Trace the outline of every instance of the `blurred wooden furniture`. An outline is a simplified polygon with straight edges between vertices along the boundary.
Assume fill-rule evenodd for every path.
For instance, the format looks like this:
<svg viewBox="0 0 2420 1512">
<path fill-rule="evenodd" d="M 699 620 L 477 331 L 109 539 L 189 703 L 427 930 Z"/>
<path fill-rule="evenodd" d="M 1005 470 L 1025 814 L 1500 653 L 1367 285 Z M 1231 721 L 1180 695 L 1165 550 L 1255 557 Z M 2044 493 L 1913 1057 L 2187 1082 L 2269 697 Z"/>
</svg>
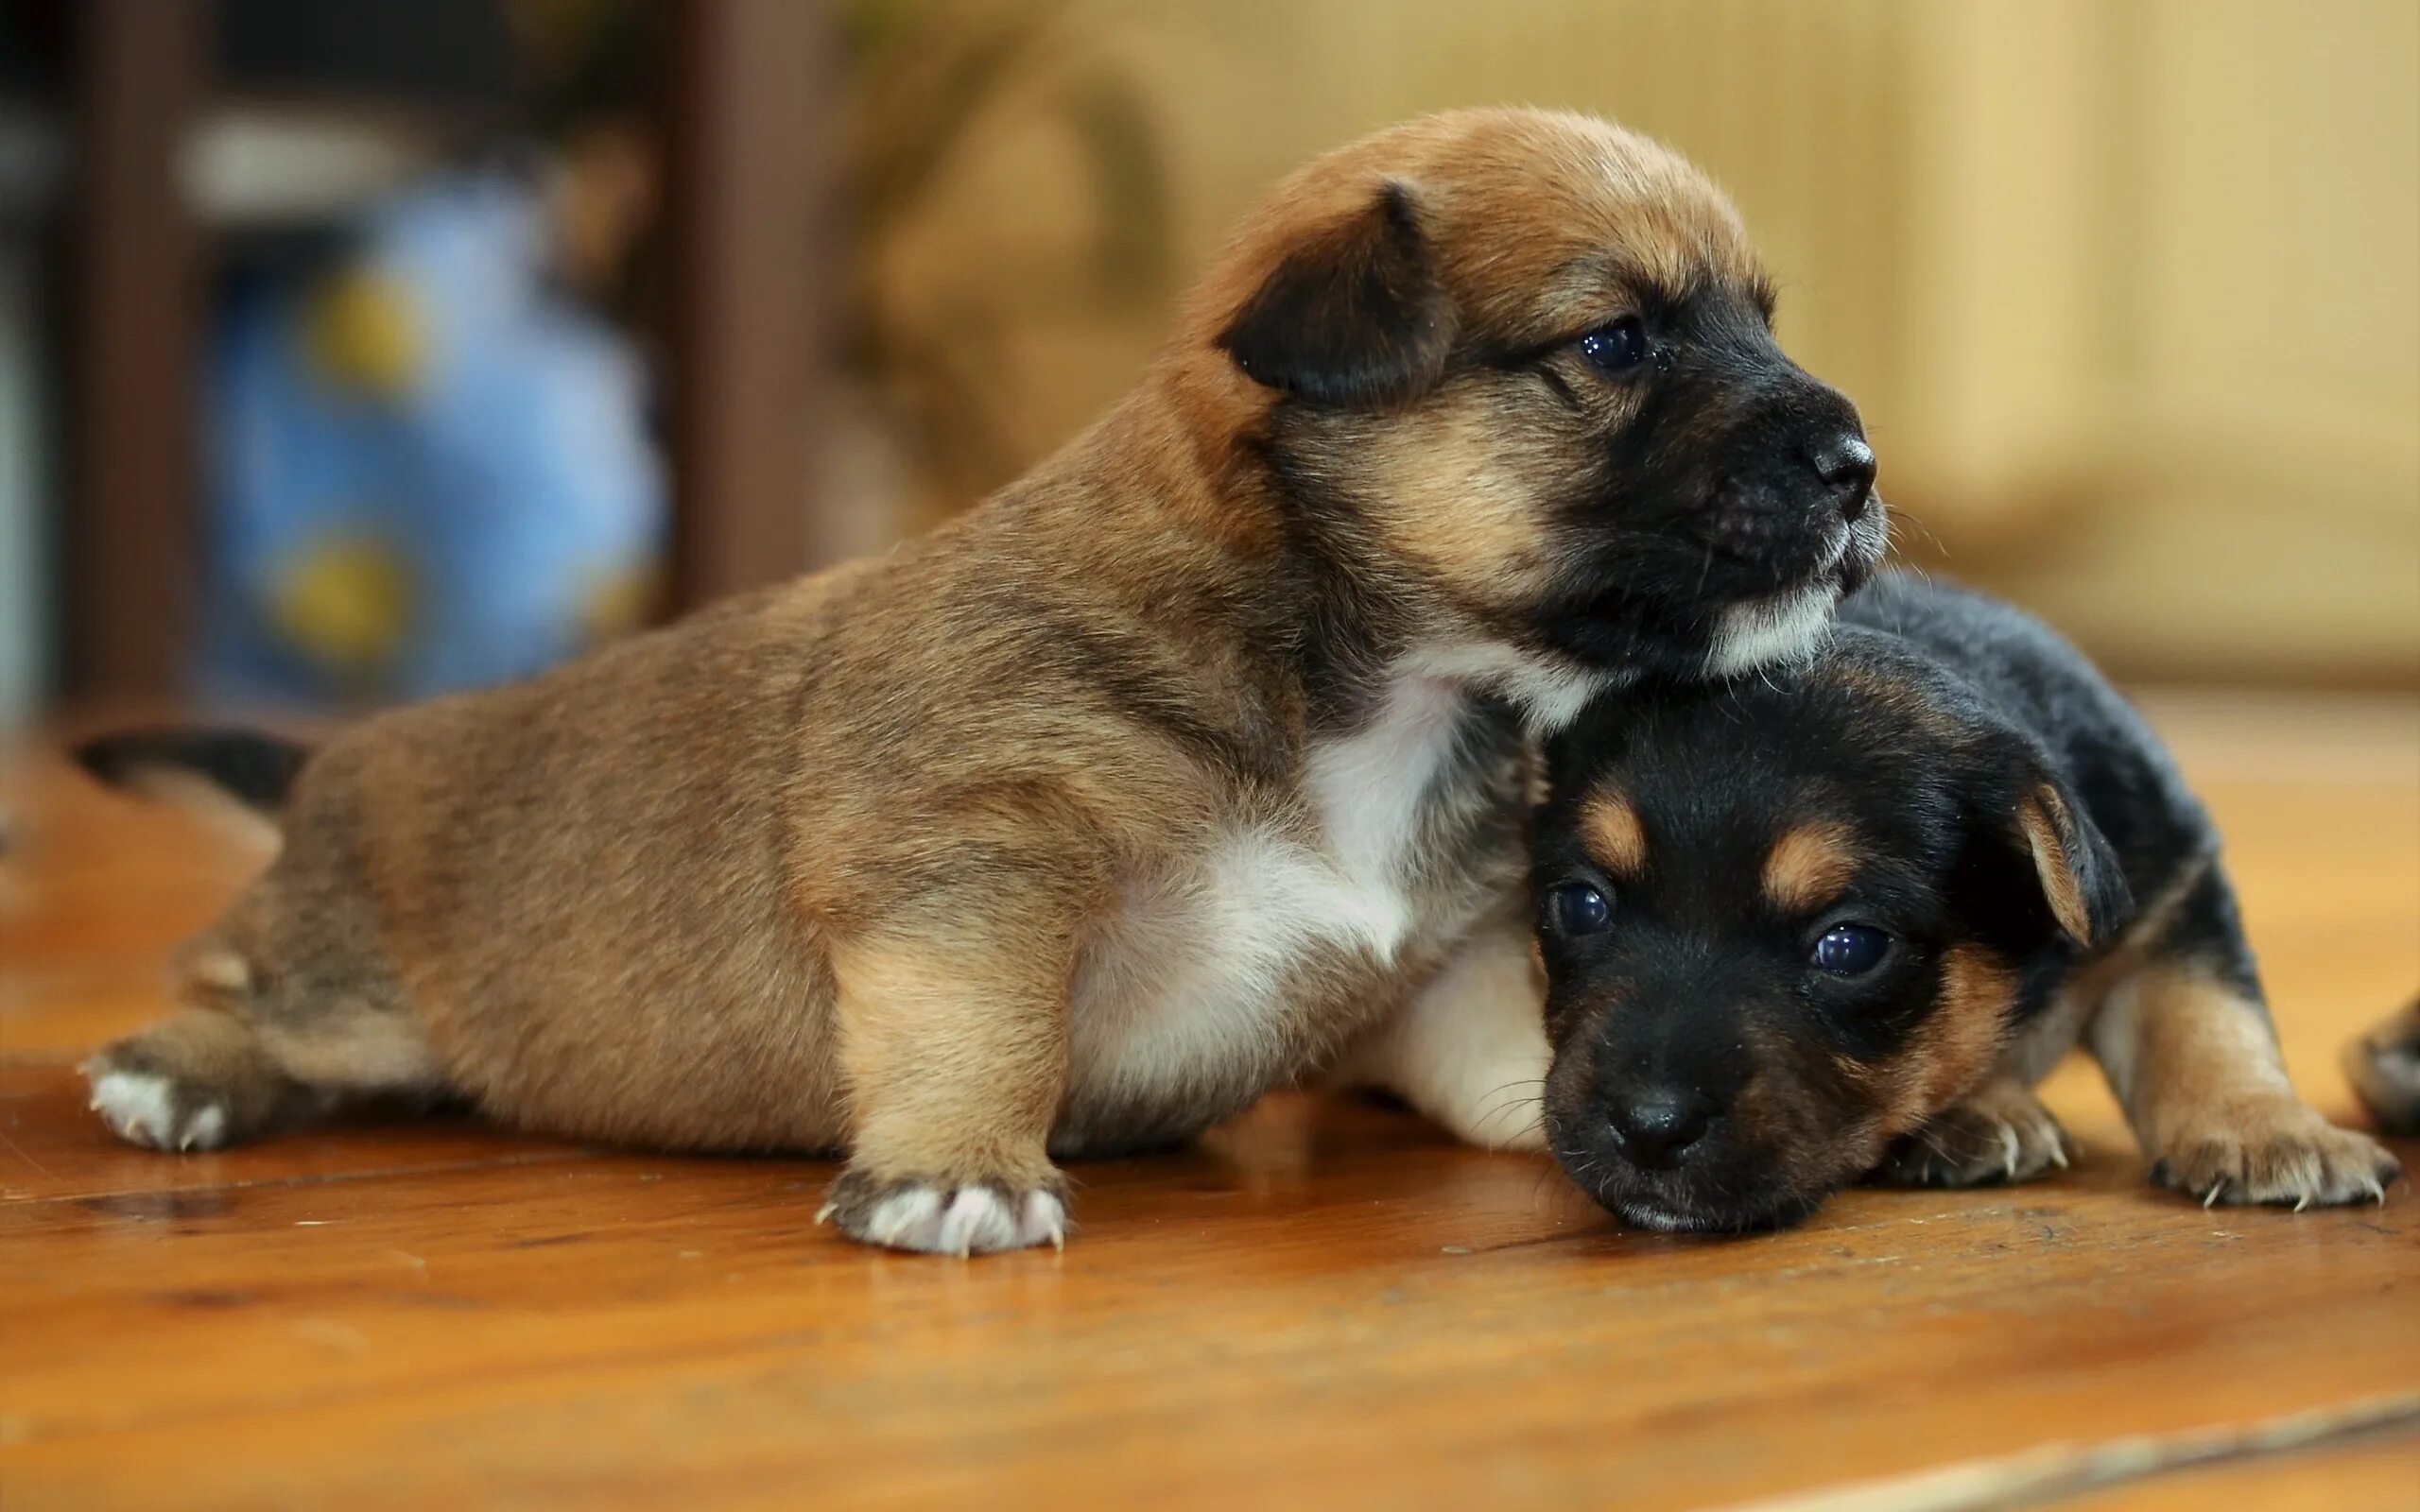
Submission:
<svg viewBox="0 0 2420 1512">
<path fill-rule="evenodd" d="M 216 26 L 233 0 L 80 0 L 66 12 L 70 111 L 78 149 L 68 251 L 68 498 L 59 527 L 63 565 L 62 692 L 81 699 L 168 697 L 180 689 L 199 610 L 200 453 L 196 386 L 200 371 L 211 237 L 191 201 L 195 135 L 212 101 Z M 836 62 L 828 11 L 819 0 L 685 0 L 660 8 L 663 123 L 668 146 L 666 352 L 674 497 L 673 609 L 790 576 L 832 559 L 808 496 L 814 382 L 825 360 L 823 303 L 830 296 L 829 103 Z M 389 0 L 382 24 L 413 35 L 412 0 Z M 254 21 L 293 29 L 321 18 L 290 9 Z M 279 67 L 303 69 L 310 48 L 301 44 Z"/>
<path fill-rule="evenodd" d="M 672 566 L 673 603 L 682 608 L 785 578 L 838 558 L 809 502 L 818 384 L 827 366 L 838 239 L 832 223 L 837 149 L 827 108 L 837 82 L 836 43 L 823 6 L 796 0 L 720 0 L 666 8 L 665 133 L 669 450 L 678 496 Z"/>
<path fill-rule="evenodd" d="M 2411 1508 L 2420 1490 L 2420 1207 L 2406 1184 L 2385 1207 L 2308 1213 L 2202 1209 L 2150 1189 L 2100 1088 L 2078 1067 L 2060 1074 L 2051 1098 L 2088 1148 L 2075 1171 L 2034 1186 L 1959 1194 L 1849 1192 L 1799 1231 L 1737 1242 L 1618 1232 L 1540 1160 L 1461 1150 L 1403 1114 L 1281 1095 L 1184 1155 L 1082 1167 L 1070 1247 L 962 1263 L 858 1249 L 811 1222 L 829 1164 L 797 1160 L 682 1160 L 509 1137 L 464 1122 L 339 1127 L 206 1156 L 166 1157 L 114 1144 L 86 1109 L 71 1064 L 84 1049 L 159 1012 L 162 956 L 241 882 L 243 865 L 176 816 L 106 798 L 40 760 L 16 770 L 17 847 L 0 861 L 0 1499 L 10 1506 L 864 1505 L 1571 1505 L 1979 1509 L 2086 1491 L 2090 1508 Z M 2156 703 L 2227 832 L 2297 1077 L 2323 1108 L 2348 1110 L 2332 1057 L 2341 1040 L 2420 984 L 2420 713 L 2411 703 Z"/>
<path fill-rule="evenodd" d="M 76 251 L 68 332 L 70 478 L 75 507 L 64 519 L 64 681 L 85 697 L 164 696 L 175 691 L 197 627 L 199 544 L 198 407 L 193 390 L 201 359 L 203 270 L 199 234 L 185 205 L 177 168 L 208 57 L 209 5 L 133 0 L 92 0 L 77 9 L 79 52 L 75 115 L 78 143 L 73 221 Z"/>
</svg>

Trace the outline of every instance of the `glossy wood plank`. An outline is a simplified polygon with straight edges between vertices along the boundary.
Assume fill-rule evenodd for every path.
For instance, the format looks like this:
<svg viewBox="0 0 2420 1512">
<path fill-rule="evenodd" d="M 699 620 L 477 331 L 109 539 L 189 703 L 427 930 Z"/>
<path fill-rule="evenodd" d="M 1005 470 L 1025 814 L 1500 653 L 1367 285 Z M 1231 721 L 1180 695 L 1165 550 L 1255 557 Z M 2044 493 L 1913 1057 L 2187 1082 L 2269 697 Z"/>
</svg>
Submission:
<svg viewBox="0 0 2420 1512">
<path fill-rule="evenodd" d="M 2207 1512 L 2216 1506 L 2241 1512 L 2420 1512 L 2420 1427 L 2381 1435 L 2368 1435 L 2351 1444 L 2276 1455 L 2255 1463 L 2226 1462 L 2097 1491 L 2062 1503 L 2065 1512 Z"/>
<path fill-rule="evenodd" d="M 2037 1186 L 1958 1194 L 1850 1192 L 1800 1231 L 1736 1243 L 1619 1232 L 1539 1160 L 1461 1150 L 1401 1113 L 1283 1095 L 1182 1155 L 1083 1167 L 1070 1248 L 965 1263 L 864 1252 L 811 1222 L 828 1164 L 585 1151 L 451 1123 L 347 1126 L 206 1157 L 161 1157 L 114 1146 L 82 1108 L 67 1060 L 156 1008 L 160 954 L 241 876 L 200 834 L 82 792 L 68 774 L 35 763 L 19 773 L 43 838 L 5 864 L 0 945 L 0 1492 L 14 1505 L 846 1504 L 1291 1503 L 1727 1505 L 2198 1430 L 2253 1433 L 2301 1415 L 2420 1401 L 2420 1242 L 2407 1188 L 2386 1207 L 2308 1214 L 2200 1209 L 2149 1190 L 2104 1092 L 2084 1067 L 2061 1072 L 2049 1095 L 2088 1146 L 2076 1171 Z M 2331 1059 L 2342 1038 L 2420 985 L 2420 720 L 2405 704 L 2303 742 L 2273 711 L 2172 713 L 2231 841 L 2300 1082 L 2332 1109 L 2348 1106 Z M 2410 1437 L 2238 1459 L 2094 1490 L 2092 1507 L 2388 1505 Z"/>
</svg>

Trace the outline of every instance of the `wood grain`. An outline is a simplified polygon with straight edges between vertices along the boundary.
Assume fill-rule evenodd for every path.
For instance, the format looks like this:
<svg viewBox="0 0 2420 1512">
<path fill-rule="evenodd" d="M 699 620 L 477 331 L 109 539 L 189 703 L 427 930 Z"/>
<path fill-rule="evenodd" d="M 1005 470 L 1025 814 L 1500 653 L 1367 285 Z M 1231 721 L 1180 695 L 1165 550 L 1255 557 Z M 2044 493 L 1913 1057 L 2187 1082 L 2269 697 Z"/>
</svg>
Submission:
<svg viewBox="0 0 2420 1512">
<path fill-rule="evenodd" d="M 2420 1507 L 2420 1259 L 2407 1187 L 2387 1207 L 2306 1214 L 2202 1210 L 2151 1190 L 2097 1080 L 2070 1067 L 2050 1094 L 2088 1151 L 2074 1172 L 2032 1187 L 1953 1195 L 1853 1191 L 1800 1231 L 1735 1243 L 1620 1232 L 1536 1160 L 1467 1151 L 1392 1110 L 1280 1095 L 1183 1155 L 1082 1167 L 1069 1249 L 960 1263 L 868 1253 L 813 1226 L 822 1162 L 673 1159 L 519 1139 L 463 1121 L 350 1125 L 209 1156 L 163 1157 L 112 1144 L 82 1107 L 73 1056 L 157 1011 L 164 951 L 222 902 L 244 869 L 196 828 L 92 794 L 48 760 L 17 765 L 18 845 L 0 864 L 0 1501 L 17 1506 L 1135 1503 L 1718 1505 L 1913 1485 L 1937 1507 L 2013 1504 L 1939 1499 L 1945 1470 L 2065 1463 L 2129 1443 L 2260 1436 L 2312 1414 L 2386 1414 L 2386 1430 L 2098 1485 L 2083 1506 Z M 2322 1107 L 2347 1113 L 2334 1046 L 2420 985 L 2420 711 L 2408 704 L 2280 710 L 2156 703 L 2226 829 L 2297 1076 Z"/>
</svg>

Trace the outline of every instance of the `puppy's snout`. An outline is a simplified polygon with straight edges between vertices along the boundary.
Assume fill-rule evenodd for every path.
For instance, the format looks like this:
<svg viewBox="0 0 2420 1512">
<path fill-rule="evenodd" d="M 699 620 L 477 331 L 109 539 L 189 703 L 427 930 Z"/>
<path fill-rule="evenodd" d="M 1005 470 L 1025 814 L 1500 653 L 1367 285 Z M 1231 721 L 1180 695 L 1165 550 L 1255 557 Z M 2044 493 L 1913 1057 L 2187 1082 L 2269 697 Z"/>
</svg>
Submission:
<svg viewBox="0 0 2420 1512">
<path fill-rule="evenodd" d="M 1617 1143 L 1633 1162 L 1647 1169 L 1668 1169 L 1703 1138 L 1713 1120 L 1714 1108 L 1711 1099 L 1675 1087 L 1651 1087 L 1614 1098 L 1607 1116 Z"/>
<path fill-rule="evenodd" d="M 1876 470 L 1876 455 L 1864 438 L 1854 431 L 1842 431 L 1814 444 L 1809 450 L 1809 462 L 1843 518 L 1854 524 L 1869 508 Z"/>
</svg>

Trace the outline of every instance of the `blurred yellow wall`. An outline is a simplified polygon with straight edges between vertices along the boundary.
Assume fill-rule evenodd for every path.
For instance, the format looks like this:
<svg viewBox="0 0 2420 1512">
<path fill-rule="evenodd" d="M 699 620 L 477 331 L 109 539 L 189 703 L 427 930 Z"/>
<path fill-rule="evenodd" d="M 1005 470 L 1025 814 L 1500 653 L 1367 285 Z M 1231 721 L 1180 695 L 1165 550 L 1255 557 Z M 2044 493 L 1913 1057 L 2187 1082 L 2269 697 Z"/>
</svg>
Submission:
<svg viewBox="0 0 2420 1512">
<path fill-rule="evenodd" d="M 2420 7 L 2411 0 L 1969 0 L 1939 4 L 1877 0 L 1190 0 L 1078 8 L 1057 28 L 1063 52 L 1113 59 L 1147 85 L 1164 129 L 1181 268 L 1195 268 L 1269 180 L 1309 154 L 1399 117 L 1463 103 L 1529 102 L 1597 111 L 1668 140 L 1733 191 L 1784 290 L 1782 335 L 1800 360 L 1849 390 L 1866 409 L 1910 552 L 2044 610 L 2120 672 L 2138 677 L 2420 684 Z M 1001 266 L 990 250 L 1009 242 L 1044 256 L 1087 203 L 1041 109 L 1022 116 L 1011 99 L 950 171 L 931 210 L 890 251 L 883 275 L 906 304 L 937 319 Z M 1059 312 L 1011 322 L 994 369 L 1020 451 L 1039 455 L 1121 389 L 1159 336 L 1160 317 Z"/>
</svg>

